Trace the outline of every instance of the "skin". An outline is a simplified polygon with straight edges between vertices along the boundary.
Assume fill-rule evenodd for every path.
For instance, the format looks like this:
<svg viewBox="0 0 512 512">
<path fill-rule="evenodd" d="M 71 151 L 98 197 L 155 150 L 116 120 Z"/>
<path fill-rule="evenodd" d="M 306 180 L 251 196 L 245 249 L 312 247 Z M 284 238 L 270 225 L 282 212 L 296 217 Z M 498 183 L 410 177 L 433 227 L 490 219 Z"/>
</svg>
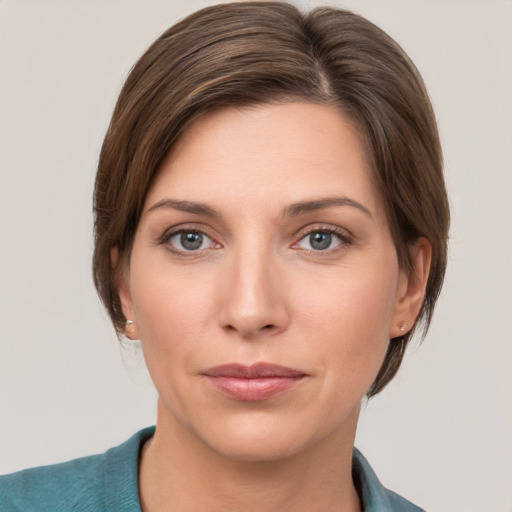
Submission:
<svg viewBox="0 0 512 512">
<path fill-rule="evenodd" d="M 164 162 L 148 194 L 134 241 L 129 266 L 123 269 L 119 285 L 124 314 L 135 323 L 127 331 L 128 337 L 141 339 L 146 362 L 159 395 L 156 435 L 144 451 L 139 474 L 142 506 L 145 511 L 276 511 L 359 511 L 361 506 L 351 478 L 351 457 L 361 400 L 379 372 L 390 339 L 399 335 L 402 322 L 412 327 L 423 299 L 430 260 L 430 244 L 421 238 L 411 250 L 416 267 L 409 276 L 399 268 L 382 199 L 371 179 L 365 146 L 356 128 L 334 108 L 300 102 L 240 109 L 229 108 L 204 116 L 189 128 Z M 274 397 L 258 402 L 235 400 L 220 393 L 203 374 L 210 367 L 235 362 L 247 365 L 263 361 L 297 369 L 306 375 L 296 386 Z M 179 210 L 168 200 L 206 204 L 217 215 Z M 199 250 L 191 250 L 182 243 L 181 231 L 204 233 Z M 338 200 L 313 209 L 310 202 L 334 198 Z M 311 233 L 328 244 L 321 250 Z M 309 208 L 292 206 L 309 201 Z"/>
</svg>

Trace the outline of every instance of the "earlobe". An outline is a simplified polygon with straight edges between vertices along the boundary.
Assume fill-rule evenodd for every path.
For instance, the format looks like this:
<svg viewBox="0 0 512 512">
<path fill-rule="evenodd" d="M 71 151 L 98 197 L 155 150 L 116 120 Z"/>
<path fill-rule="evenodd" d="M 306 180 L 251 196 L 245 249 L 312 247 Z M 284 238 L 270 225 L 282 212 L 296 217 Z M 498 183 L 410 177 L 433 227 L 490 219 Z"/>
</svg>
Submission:
<svg viewBox="0 0 512 512">
<path fill-rule="evenodd" d="M 126 320 L 124 328 L 124 335 L 131 340 L 135 340 L 139 339 L 137 326 L 135 320 L 135 313 L 131 296 L 128 273 L 126 265 L 121 261 L 117 247 L 113 247 L 110 254 L 112 266 L 115 272 L 115 278 L 122 310 Z"/>
<path fill-rule="evenodd" d="M 127 320 L 124 327 L 124 335 L 129 339 L 134 340 L 138 340 L 139 338 L 137 328 L 135 321 L 131 320 Z"/>
<path fill-rule="evenodd" d="M 398 289 L 397 299 L 390 327 L 389 337 L 390 339 L 401 336 L 407 333 L 415 323 L 422 306 L 429 274 L 430 270 L 431 256 L 432 250 L 431 245 L 427 239 L 420 237 L 409 249 L 413 266 L 409 273 L 403 272 L 400 278 Z"/>
</svg>

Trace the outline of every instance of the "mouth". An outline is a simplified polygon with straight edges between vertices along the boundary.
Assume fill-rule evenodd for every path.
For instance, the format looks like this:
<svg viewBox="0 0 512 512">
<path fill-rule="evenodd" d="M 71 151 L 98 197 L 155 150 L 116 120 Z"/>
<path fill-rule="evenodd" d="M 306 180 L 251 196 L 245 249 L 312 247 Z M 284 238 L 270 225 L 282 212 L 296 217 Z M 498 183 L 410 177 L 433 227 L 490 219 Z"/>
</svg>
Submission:
<svg viewBox="0 0 512 512">
<path fill-rule="evenodd" d="M 243 401 L 260 401 L 269 399 L 282 393 L 297 385 L 306 375 L 305 373 L 288 367 L 267 363 L 259 363 L 249 366 L 236 363 L 212 367 L 203 373 L 216 390 L 233 399 Z"/>
</svg>

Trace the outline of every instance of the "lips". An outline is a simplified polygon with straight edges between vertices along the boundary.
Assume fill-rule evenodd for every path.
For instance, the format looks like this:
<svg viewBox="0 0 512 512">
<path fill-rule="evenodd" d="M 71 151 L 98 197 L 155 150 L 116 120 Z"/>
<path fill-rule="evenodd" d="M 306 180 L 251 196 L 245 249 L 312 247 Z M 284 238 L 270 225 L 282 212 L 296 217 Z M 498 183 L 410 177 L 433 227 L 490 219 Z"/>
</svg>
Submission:
<svg viewBox="0 0 512 512">
<path fill-rule="evenodd" d="M 216 390 L 233 399 L 244 401 L 260 401 L 272 398 L 290 389 L 296 385 L 306 376 L 304 372 L 274 364 L 264 363 L 258 363 L 250 366 L 238 364 L 230 364 L 218 366 L 208 369 L 204 374 Z"/>
</svg>

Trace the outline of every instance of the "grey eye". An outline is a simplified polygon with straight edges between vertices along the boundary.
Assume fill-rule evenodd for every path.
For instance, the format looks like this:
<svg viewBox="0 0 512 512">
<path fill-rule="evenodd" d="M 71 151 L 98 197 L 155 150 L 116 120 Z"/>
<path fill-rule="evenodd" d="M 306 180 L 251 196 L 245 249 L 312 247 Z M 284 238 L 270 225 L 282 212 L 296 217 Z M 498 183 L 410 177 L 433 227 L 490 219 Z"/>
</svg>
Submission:
<svg viewBox="0 0 512 512">
<path fill-rule="evenodd" d="M 332 236 L 330 233 L 320 232 L 316 232 L 309 235 L 309 242 L 312 249 L 317 250 L 324 250 L 330 247 L 332 240 Z"/>
<path fill-rule="evenodd" d="M 190 250 L 196 250 L 200 248 L 203 242 L 203 237 L 200 233 L 183 232 L 180 236 L 180 240 L 181 244 L 185 249 Z"/>
<path fill-rule="evenodd" d="M 334 249 L 344 243 L 343 237 L 339 234 L 330 232 L 326 230 L 319 230 L 317 231 L 313 231 L 304 236 L 298 243 L 299 248 L 312 251 L 325 251 Z"/>
<path fill-rule="evenodd" d="M 181 231 L 174 234 L 169 240 L 170 245 L 179 251 L 195 251 L 207 248 L 212 245 L 211 239 L 203 233 L 194 231 Z"/>
</svg>

